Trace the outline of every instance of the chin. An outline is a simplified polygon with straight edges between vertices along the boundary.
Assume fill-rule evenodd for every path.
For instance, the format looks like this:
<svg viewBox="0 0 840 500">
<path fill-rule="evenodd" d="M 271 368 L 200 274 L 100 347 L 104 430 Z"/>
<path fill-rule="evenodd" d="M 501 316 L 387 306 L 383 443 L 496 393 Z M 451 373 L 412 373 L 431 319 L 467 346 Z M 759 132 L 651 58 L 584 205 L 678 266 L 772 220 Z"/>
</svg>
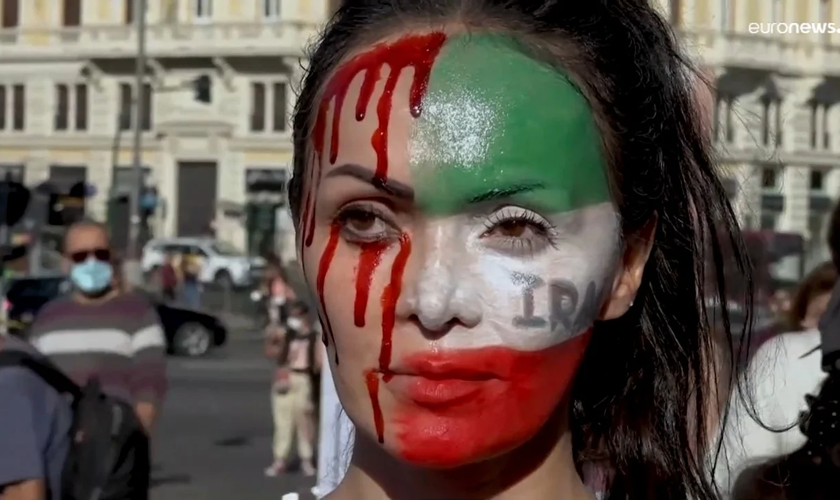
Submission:
<svg viewBox="0 0 840 500">
<path fill-rule="evenodd" d="M 425 418 L 421 415 L 413 415 L 410 427 L 399 432 L 395 443 L 391 446 L 386 442 L 386 448 L 402 460 L 416 466 L 437 469 L 452 469 L 478 463 L 507 453 L 525 444 L 538 433 L 550 418 L 551 409 L 547 407 L 545 413 L 518 420 L 499 421 L 491 417 L 480 419 L 460 419 L 442 418 L 429 415 Z"/>
</svg>

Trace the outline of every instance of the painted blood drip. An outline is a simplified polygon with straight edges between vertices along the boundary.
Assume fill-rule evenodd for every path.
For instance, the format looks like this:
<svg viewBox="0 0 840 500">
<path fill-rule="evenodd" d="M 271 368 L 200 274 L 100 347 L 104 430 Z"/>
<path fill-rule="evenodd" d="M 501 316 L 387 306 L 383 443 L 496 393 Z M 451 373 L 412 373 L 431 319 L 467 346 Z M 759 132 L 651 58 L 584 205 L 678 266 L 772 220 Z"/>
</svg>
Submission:
<svg viewBox="0 0 840 500">
<path fill-rule="evenodd" d="M 446 39 L 445 33 L 436 32 L 429 34 L 405 37 L 395 42 L 381 45 L 356 57 L 339 68 L 325 88 L 313 131 L 313 143 L 316 154 L 316 184 L 311 188 L 317 193 L 326 142 L 327 121 L 330 105 L 334 100 L 329 143 L 329 159 L 332 164 L 337 160 L 340 144 L 339 124 L 347 91 L 354 78 L 361 73 L 365 73 L 359 96 L 354 109 L 356 119 L 360 121 L 364 119 L 383 66 L 389 66 L 388 80 L 376 106 L 378 126 L 372 137 L 372 144 L 377 156 L 376 177 L 383 181 L 388 175 L 387 147 L 389 125 L 393 101 L 393 94 L 401 72 L 408 67 L 415 69 L 410 91 L 409 104 L 412 115 L 418 118 L 422 110 L 422 100 L 427 89 L 433 64 Z M 305 245 L 310 247 L 313 240 L 314 210 L 310 210 L 305 228 Z"/>
<path fill-rule="evenodd" d="M 320 260 L 316 284 L 316 289 L 321 311 L 323 315 L 324 336 L 330 340 L 335 345 L 335 341 L 328 315 L 325 307 L 324 290 L 326 278 L 336 251 L 341 227 L 338 223 L 334 223 L 331 227 L 328 241 L 322 254 Z M 338 354 L 337 349 L 334 345 L 336 366 L 339 364 Z"/>
<path fill-rule="evenodd" d="M 366 384 L 371 402 L 374 424 L 377 435 L 378 441 L 380 444 L 384 443 L 384 421 L 381 408 L 378 397 L 379 381 L 378 374 L 372 370 L 366 373 Z"/>
<path fill-rule="evenodd" d="M 419 117 L 422 111 L 422 100 L 427 90 L 433 64 L 446 40 L 446 34 L 437 32 L 423 35 L 406 37 L 392 43 L 384 44 L 356 57 L 339 68 L 325 87 L 313 130 L 313 144 L 316 156 L 312 170 L 314 182 L 310 183 L 310 193 L 317 193 L 320 184 L 326 143 L 327 120 L 331 102 L 333 111 L 329 144 L 329 160 L 332 165 L 337 161 L 340 144 L 340 126 L 342 110 L 348 88 L 358 74 L 364 72 L 364 78 L 354 110 L 357 122 L 364 120 L 377 83 L 380 79 L 383 65 L 389 67 L 388 79 L 376 107 L 378 125 L 370 140 L 377 157 L 375 180 L 381 182 L 387 179 L 388 171 L 388 132 L 393 103 L 393 94 L 402 71 L 410 66 L 414 70 L 409 99 L 411 116 Z M 392 335 L 395 322 L 395 311 L 402 284 L 402 278 L 412 244 L 407 234 L 400 238 L 400 250 L 393 264 L 390 282 L 382 296 L 383 313 L 379 371 L 387 383 L 392 347 Z M 383 250 L 362 250 L 359 266 L 354 316 L 356 326 L 364 326 L 371 279 Z M 337 245 L 338 232 L 333 228 L 319 268 L 317 289 L 325 319 L 325 328 L 332 334 L 324 305 L 323 284 Z M 384 425 L 378 397 L 379 382 L 375 371 L 365 374 L 371 401 L 379 441 L 384 443 Z M 303 223 L 302 240 L 306 247 L 311 246 L 314 239 L 315 213 L 314 202 L 307 201 Z"/>
<path fill-rule="evenodd" d="M 396 317 L 396 305 L 401 293 L 403 276 L 411 250 L 411 241 L 409 236 L 403 232 L 400 239 L 400 248 L 392 266 L 390 282 L 383 291 L 381 302 L 383 311 L 382 318 L 382 336 L 379 360 L 379 369 L 386 383 L 390 377 L 390 365 L 392 349 L 392 338 Z"/>
<path fill-rule="evenodd" d="M 401 293 L 404 272 L 411 252 L 411 241 L 409 236 L 403 232 L 400 238 L 400 249 L 392 265 L 390 281 L 385 288 L 381 297 L 382 311 L 382 336 L 379 359 L 379 369 L 366 373 L 366 382 L 369 391 L 378 441 L 384 444 L 384 424 L 378 394 L 379 382 L 377 378 L 377 371 L 382 374 L 382 380 L 387 383 L 393 375 L 390 370 L 390 365 L 392 350 L 392 339 L 396 316 L 396 305 Z"/>
<path fill-rule="evenodd" d="M 369 295 L 374 273 L 381 261 L 383 252 L 387 249 L 387 244 L 380 242 L 365 244 L 362 248 L 357 271 L 356 282 L 356 291 L 354 309 L 354 322 L 355 326 L 360 328 L 365 326 L 366 320 L 366 311 Z"/>
</svg>

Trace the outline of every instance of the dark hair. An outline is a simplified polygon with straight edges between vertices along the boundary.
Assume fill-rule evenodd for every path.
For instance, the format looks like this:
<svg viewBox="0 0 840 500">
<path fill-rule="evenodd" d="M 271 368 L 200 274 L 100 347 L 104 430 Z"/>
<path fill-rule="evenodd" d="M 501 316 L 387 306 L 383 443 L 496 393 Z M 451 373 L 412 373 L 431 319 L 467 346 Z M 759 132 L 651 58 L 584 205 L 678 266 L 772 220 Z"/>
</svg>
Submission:
<svg viewBox="0 0 840 500">
<path fill-rule="evenodd" d="M 829 261 L 821 264 L 809 273 L 797 288 L 792 300 L 790 309 L 787 320 L 789 330 L 793 331 L 802 329 L 801 324 L 806 314 L 810 302 L 817 296 L 822 294 L 831 293 L 838 279 L 838 272 L 834 263 Z"/>
<path fill-rule="evenodd" d="M 578 461 L 602 461 L 610 470 L 609 498 L 644 499 L 656 498 L 708 500 L 718 496 L 706 470 L 703 452 L 709 444 L 706 427 L 708 408 L 717 398 L 717 386 L 707 384 L 718 353 L 706 316 L 704 275 L 707 247 L 714 276 L 711 298 L 726 304 L 722 248 L 733 247 L 730 256 L 740 272 L 748 273 L 736 220 L 713 165 L 711 138 L 697 102 L 698 76 L 681 52 L 671 28 L 646 0 L 535 1 L 529 0 L 349 0 L 342 5 L 327 26 L 310 57 L 297 104 L 293 125 L 294 169 L 288 197 L 294 221 L 300 226 L 304 173 L 312 156 L 308 144 L 321 94 L 329 76 L 350 53 L 405 27 L 439 28 L 453 22 L 475 31 L 484 30 L 508 32 L 522 43 L 524 50 L 564 71 L 592 106 L 604 142 L 614 200 L 621 214 L 625 238 L 630 238 L 656 220 L 655 240 L 634 306 L 620 319 L 596 324 L 590 346 L 574 384 L 571 426 Z M 731 350 L 730 322 L 724 317 L 725 348 Z M 752 294 L 746 292 L 743 307 L 749 324 Z"/>
</svg>

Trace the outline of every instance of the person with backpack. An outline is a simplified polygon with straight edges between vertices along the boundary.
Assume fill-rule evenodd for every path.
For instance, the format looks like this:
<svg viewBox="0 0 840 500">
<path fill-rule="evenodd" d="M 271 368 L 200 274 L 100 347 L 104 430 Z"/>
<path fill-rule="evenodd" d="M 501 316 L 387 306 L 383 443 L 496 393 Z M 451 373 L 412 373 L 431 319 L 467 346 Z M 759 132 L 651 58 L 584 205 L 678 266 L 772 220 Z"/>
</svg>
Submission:
<svg viewBox="0 0 840 500">
<path fill-rule="evenodd" d="M 19 338 L 0 338 L 0 469 L 0 500 L 148 500 L 151 468 L 148 435 L 130 403 L 104 393 L 97 379 L 90 380 L 82 387 L 74 382 L 42 354 Z"/>
<path fill-rule="evenodd" d="M 41 356 L 30 345 L 15 337 L 0 337 L 0 414 L 0 497 L 4 500 L 66 500 L 61 494 L 62 472 L 66 463 L 71 444 L 71 431 L 73 420 L 71 406 L 58 391 L 32 371 L 18 364 L 17 359 L 22 356 L 36 357 Z"/>
<path fill-rule="evenodd" d="M 272 388 L 272 409 L 274 423 L 273 462 L 265 471 L 266 476 L 274 477 L 285 471 L 294 433 L 296 439 L 302 472 L 307 476 L 313 476 L 316 471 L 313 463 L 315 431 L 315 406 L 313 398 L 314 389 L 313 378 L 320 371 L 321 361 L 321 351 L 318 347 L 317 329 L 313 325 L 308 306 L 303 302 L 294 302 L 288 308 L 288 316 L 285 329 L 270 330 L 265 345 L 266 356 L 277 362 Z"/>
</svg>

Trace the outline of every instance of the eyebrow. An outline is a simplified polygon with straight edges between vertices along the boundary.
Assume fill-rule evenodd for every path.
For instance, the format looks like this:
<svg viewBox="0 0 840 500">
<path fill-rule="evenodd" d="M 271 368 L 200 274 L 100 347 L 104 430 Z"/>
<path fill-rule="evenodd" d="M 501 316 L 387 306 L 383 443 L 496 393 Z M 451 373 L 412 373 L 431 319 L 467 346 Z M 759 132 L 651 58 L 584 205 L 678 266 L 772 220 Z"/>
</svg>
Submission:
<svg viewBox="0 0 840 500">
<path fill-rule="evenodd" d="M 504 188 L 494 188 L 469 199 L 469 204 L 475 204 L 502 199 L 509 198 L 516 195 L 540 189 L 545 189 L 544 185 L 540 183 L 527 183 Z"/>
<path fill-rule="evenodd" d="M 332 177 L 347 176 L 355 178 L 371 185 L 380 191 L 400 199 L 411 202 L 415 199 L 415 194 L 414 189 L 403 183 L 392 179 L 377 177 L 374 172 L 367 168 L 356 164 L 344 164 L 327 173 L 326 177 Z"/>
</svg>

